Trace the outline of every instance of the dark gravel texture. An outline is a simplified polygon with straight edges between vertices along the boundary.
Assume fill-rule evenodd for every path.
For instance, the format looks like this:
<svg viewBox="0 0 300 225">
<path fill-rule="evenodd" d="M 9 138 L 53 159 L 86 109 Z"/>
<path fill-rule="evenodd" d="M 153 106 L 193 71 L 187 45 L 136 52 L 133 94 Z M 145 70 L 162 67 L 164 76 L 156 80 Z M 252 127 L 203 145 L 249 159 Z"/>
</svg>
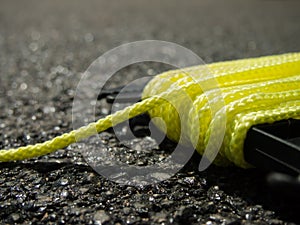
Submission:
<svg viewBox="0 0 300 225">
<path fill-rule="evenodd" d="M 81 76 L 91 62 L 106 51 L 123 43 L 147 39 L 156 39 L 174 42 L 191 49 L 208 62 L 296 51 L 300 51 L 300 2 L 295 0 L 285 1 L 249 1 L 157 1 L 77 1 L 30 1 L 0 1 L 0 148 L 16 147 L 47 140 L 72 129 L 72 119 L 71 112 L 74 93 Z M 277 194 L 270 191 L 264 181 L 266 175 L 257 169 L 245 170 L 237 168 L 220 168 L 212 166 L 204 172 L 198 172 L 197 167 L 199 156 L 195 155 L 186 167 L 170 179 L 155 185 L 144 187 L 121 186 L 108 180 L 94 172 L 84 161 L 80 153 L 81 144 L 75 144 L 65 149 L 36 159 L 20 162 L 0 164 L 0 224 L 16 223 L 37 224 L 41 223 L 58 224 L 246 224 L 290 224 L 299 222 L 299 201 L 281 197 L 282 193 Z M 145 150 L 137 152 L 120 144 L 112 133 L 105 132 L 101 137 L 102 141 L 107 144 L 117 157 L 130 164 L 144 165 L 153 163 L 171 152 L 173 144 L 167 141 L 152 151 L 146 138 L 134 140 Z M 150 68 L 157 72 L 162 70 L 163 66 L 151 64 L 144 64 L 138 67 L 131 67 L 122 71 L 126 75 L 144 73 Z"/>
</svg>

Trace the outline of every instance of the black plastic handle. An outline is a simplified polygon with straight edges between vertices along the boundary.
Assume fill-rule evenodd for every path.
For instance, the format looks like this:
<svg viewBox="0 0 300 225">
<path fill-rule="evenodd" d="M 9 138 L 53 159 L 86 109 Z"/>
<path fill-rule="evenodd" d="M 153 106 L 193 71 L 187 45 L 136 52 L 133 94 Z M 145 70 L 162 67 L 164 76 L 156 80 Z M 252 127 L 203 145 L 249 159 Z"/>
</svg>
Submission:
<svg viewBox="0 0 300 225">
<path fill-rule="evenodd" d="M 244 156 L 246 161 L 255 166 L 261 168 L 271 171 L 283 172 L 292 175 L 300 175 L 300 120 L 290 119 L 287 120 L 276 122 L 272 124 L 266 124 L 254 126 L 248 131 L 246 139 L 244 145 Z"/>
</svg>

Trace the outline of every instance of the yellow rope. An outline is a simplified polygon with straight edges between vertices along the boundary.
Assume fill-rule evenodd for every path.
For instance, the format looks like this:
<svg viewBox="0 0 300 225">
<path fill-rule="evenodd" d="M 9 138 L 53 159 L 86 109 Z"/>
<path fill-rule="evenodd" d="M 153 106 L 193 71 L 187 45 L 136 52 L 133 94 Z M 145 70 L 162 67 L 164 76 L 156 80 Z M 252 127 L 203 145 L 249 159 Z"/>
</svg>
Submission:
<svg viewBox="0 0 300 225">
<path fill-rule="evenodd" d="M 255 124 L 269 123 L 290 118 L 300 119 L 300 52 L 281 55 L 214 63 L 206 66 L 201 65 L 180 70 L 169 71 L 156 76 L 146 86 L 143 93 L 143 101 L 135 104 L 86 126 L 62 135 L 48 141 L 34 145 L 30 145 L 16 149 L 0 150 L 0 161 L 4 162 L 31 158 L 44 155 L 65 147 L 73 143 L 105 130 L 112 126 L 145 112 L 149 113 L 151 117 L 159 117 L 163 120 L 155 120 L 156 125 L 165 132 L 170 139 L 178 142 L 182 138 L 183 143 L 192 142 L 199 153 L 203 154 L 206 145 L 210 136 L 213 122 L 221 119 L 222 112 L 226 111 L 226 128 L 223 142 L 215 163 L 221 165 L 234 164 L 245 168 L 250 166 L 243 158 L 243 145 L 248 129 Z M 213 118 L 210 108 L 210 99 L 214 102 L 223 101 L 224 105 Z M 214 78 L 218 86 L 209 85 Z M 205 94 L 200 88 L 205 86 Z"/>
</svg>

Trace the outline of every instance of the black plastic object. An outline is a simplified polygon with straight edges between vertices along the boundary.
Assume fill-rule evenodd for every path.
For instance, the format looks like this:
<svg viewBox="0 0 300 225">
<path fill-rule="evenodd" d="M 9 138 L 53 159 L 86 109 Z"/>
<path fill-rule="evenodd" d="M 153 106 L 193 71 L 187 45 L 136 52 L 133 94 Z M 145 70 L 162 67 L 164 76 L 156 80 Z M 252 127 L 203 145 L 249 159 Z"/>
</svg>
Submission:
<svg viewBox="0 0 300 225">
<path fill-rule="evenodd" d="M 244 144 L 244 156 L 246 161 L 255 166 L 270 172 L 266 179 L 270 187 L 275 191 L 283 196 L 290 196 L 299 198 L 300 182 L 300 120 L 290 119 L 288 120 L 280 121 L 270 124 L 264 124 L 251 127 L 247 134 Z"/>
<path fill-rule="evenodd" d="M 111 104 L 116 103 L 129 103 L 133 104 L 137 102 L 141 101 L 142 96 L 142 92 L 145 86 L 150 80 L 150 78 L 148 78 L 143 80 L 140 84 L 134 84 L 129 87 L 131 88 L 125 88 L 125 86 L 122 86 L 110 89 L 104 89 L 98 96 L 97 100 L 100 100 L 105 99 L 107 103 Z M 150 134 L 149 127 L 150 119 L 149 115 L 144 113 L 133 118 L 129 119 L 129 125 L 131 130 L 133 134 L 137 137 L 149 136 Z"/>
<path fill-rule="evenodd" d="M 261 168 L 271 171 L 275 171 L 292 175 L 300 175 L 300 120 L 290 119 L 288 120 L 280 121 L 270 124 L 257 125 L 252 127 L 247 133 L 247 137 L 244 144 L 244 156 L 246 161 L 255 166 Z"/>
<path fill-rule="evenodd" d="M 133 103 L 137 102 L 141 100 L 141 93 L 143 93 L 139 90 L 126 91 L 122 92 L 120 91 L 125 87 L 123 86 L 116 88 L 102 91 L 98 96 L 98 100 L 100 100 L 106 98 L 107 103 L 111 103 L 111 104 L 115 102 L 122 103 Z"/>
<path fill-rule="evenodd" d="M 110 89 L 104 89 L 98 96 L 98 100 L 100 100 L 106 98 L 107 103 L 133 103 L 137 102 L 141 100 L 143 90 L 146 85 L 152 78 L 153 77 L 144 77 L 141 79 L 137 80 L 126 87 L 127 86 L 122 86 Z"/>
</svg>

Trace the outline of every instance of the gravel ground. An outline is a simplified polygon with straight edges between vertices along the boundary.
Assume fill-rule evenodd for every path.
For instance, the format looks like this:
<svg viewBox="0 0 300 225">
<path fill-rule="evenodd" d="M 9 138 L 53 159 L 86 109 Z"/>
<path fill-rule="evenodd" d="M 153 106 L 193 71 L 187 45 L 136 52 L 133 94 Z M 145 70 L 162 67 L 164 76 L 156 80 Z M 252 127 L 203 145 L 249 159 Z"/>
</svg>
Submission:
<svg viewBox="0 0 300 225">
<path fill-rule="evenodd" d="M 299 1 L 225 1 L 175 1 L 113 1 L 32 1 L 4 1 L 0 0 L 0 148 L 16 147 L 47 140 L 72 129 L 72 103 L 76 87 L 82 74 L 93 60 L 108 50 L 121 44 L 137 40 L 156 39 L 174 42 L 191 49 L 208 62 L 287 52 L 300 51 Z M 291 224 L 299 222 L 299 201 L 271 192 L 265 183 L 265 173 L 256 169 L 244 170 L 237 168 L 220 168 L 213 166 L 203 172 L 198 172 L 197 167 L 199 157 L 196 153 L 189 163 L 178 173 L 171 178 L 158 184 L 136 187 L 118 185 L 97 174 L 85 162 L 80 153 L 81 149 L 88 147 L 81 144 L 75 144 L 65 149 L 36 159 L 18 162 L 0 164 L 0 224 L 35 224 L 43 223 L 56 224 L 254 224 Z M 130 143 L 134 149 L 129 148 L 117 141 L 113 133 L 105 132 L 100 136 L 101 140 L 112 152 L 113 156 L 130 164 L 142 165 L 155 163 L 172 151 L 174 144 L 166 139 L 158 148 L 146 138 L 137 138 Z M 151 68 L 155 73 L 163 70 L 165 66 L 150 63 L 123 69 L 122 73 L 129 76 L 147 72 Z M 136 145 L 145 151 L 135 152 Z"/>
</svg>

